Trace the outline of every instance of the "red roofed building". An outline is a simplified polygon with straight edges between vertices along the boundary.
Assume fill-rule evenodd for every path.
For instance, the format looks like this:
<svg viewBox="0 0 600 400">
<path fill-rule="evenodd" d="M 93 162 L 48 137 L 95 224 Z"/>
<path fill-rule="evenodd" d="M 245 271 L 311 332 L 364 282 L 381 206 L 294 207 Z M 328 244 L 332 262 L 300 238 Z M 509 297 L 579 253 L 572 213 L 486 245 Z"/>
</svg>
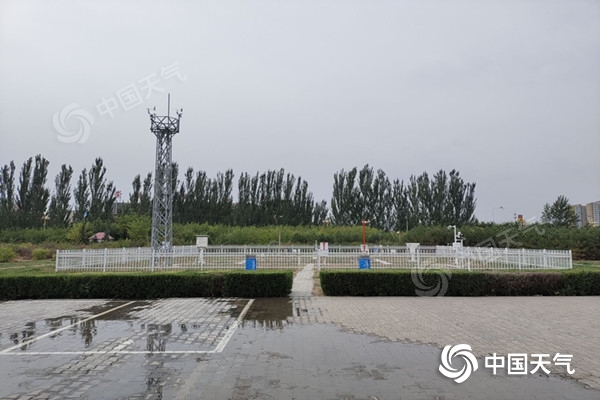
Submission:
<svg viewBox="0 0 600 400">
<path fill-rule="evenodd" d="M 97 233 L 89 237 L 88 239 L 91 243 L 93 241 L 98 242 L 102 242 L 105 240 L 114 240 L 114 238 L 112 236 L 108 235 L 104 232 L 97 232 Z"/>
</svg>

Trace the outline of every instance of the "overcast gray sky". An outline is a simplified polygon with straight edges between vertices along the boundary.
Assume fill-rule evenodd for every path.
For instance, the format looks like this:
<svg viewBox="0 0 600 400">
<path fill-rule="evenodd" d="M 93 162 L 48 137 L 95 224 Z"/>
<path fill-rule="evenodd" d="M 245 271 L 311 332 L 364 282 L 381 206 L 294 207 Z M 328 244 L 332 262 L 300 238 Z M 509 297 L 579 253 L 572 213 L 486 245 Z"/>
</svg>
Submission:
<svg viewBox="0 0 600 400">
<path fill-rule="evenodd" d="M 180 132 L 173 140 L 173 157 L 184 171 L 189 165 L 212 176 L 231 167 L 237 175 L 282 168 L 306 179 L 316 199 L 330 201 L 334 172 L 367 164 L 384 170 L 391 179 L 457 168 L 467 182 L 476 182 L 477 217 L 482 220 L 509 221 L 515 211 L 527 219 L 539 217 L 544 204 L 564 193 L 574 204 L 600 200 L 600 2 L 595 0 L 537 0 L 274 1 L 0 1 L 0 165 L 14 159 L 19 169 L 25 159 L 40 153 L 50 161 L 49 187 L 63 162 L 73 166 L 76 175 L 99 155 L 104 159 L 110 177 L 127 198 L 135 174 L 153 171 L 155 142 L 145 108 L 156 106 L 158 115 L 166 113 L 167 92 L 171 92 L 173 108 L 184 108 Z M 105 106 L 112 104 L 117 107 L 108 114 Z M 147 89 L 149 82 L 163 91 Z"/>
</svg>

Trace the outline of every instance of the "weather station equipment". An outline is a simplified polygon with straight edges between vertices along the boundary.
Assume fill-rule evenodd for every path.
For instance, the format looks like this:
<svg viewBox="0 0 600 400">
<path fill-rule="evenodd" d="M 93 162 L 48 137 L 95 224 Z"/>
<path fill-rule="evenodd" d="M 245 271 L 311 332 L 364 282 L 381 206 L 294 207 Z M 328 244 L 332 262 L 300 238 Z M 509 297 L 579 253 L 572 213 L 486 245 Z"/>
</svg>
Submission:
<svg viewBox="0 0 600 400">
<path fill-rule="evenodd" d="M 156 137 L 156 155 L 155 168 L 154 191 L 152 214 L 151 246 L 154 251 L 159 254 L 172 253 L 172 240 L 173 242 L 172 221 L 173 185 L 174 178 L 172 175 L 172 137 L 179 132 L 180 126 L 180 120 L 184 109 L 176 110 L 176 117 L 170 117 L 170 93 L 168 96 L 168 107 L 167 116 L 158 116 L 155 112 L 156 106 L 152 111 L 148 109 L 151 122 L 151 131 Z M 168 257 L 164 257 L 163 261 L 172 260 Z"/>
</svg>

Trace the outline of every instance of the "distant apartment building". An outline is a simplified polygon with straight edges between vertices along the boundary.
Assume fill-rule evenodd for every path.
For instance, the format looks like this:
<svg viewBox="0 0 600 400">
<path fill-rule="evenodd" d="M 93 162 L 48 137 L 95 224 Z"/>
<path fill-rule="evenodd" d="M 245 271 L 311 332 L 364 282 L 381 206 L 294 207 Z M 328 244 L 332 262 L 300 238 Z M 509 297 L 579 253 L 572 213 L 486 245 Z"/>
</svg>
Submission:
<svg viewBox="0 0 600 400">
<path fill-rule="evenodd" d="M 600 226 L 600 201 L 598 201 L 591 203 L 587 204 L 586 209 L 587 207 L 587 215 L 588 223 L 592 224 L 592 220 L 594 226 Z"/>
<path fill-rule="evenodd" d="M 581 227 L 588 223 L 587 222 L 587 208 L 588 207 L 577 204 L 577 205 L 572 206 L 577 216 L 577 227 Z"/>
<path fill-rule="evenodd" d="M 600 201 L 596 201 L 583 205 L 579 204 L 572 206 L 577 216 L 578 220 L 577 226 L 582 227 L 587 225 L 594 226 L 600 226 Z"/>
</svg>

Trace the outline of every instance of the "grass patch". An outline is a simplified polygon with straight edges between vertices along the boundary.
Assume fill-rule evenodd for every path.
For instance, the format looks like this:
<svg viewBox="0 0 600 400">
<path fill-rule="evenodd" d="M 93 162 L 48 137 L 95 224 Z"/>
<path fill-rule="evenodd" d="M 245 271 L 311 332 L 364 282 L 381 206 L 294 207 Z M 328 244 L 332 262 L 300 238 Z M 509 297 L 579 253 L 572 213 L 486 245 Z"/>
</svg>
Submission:
<svg viewBox="0 0 600 400">
<path fill-rule="evenodd" d="M 23 275 L 56 274 L 55 269 L 55 262 L 52 260 L 19 260 L 15 261 L 0 264 L 0 277 L 6 276 Z"/>
</svg>

